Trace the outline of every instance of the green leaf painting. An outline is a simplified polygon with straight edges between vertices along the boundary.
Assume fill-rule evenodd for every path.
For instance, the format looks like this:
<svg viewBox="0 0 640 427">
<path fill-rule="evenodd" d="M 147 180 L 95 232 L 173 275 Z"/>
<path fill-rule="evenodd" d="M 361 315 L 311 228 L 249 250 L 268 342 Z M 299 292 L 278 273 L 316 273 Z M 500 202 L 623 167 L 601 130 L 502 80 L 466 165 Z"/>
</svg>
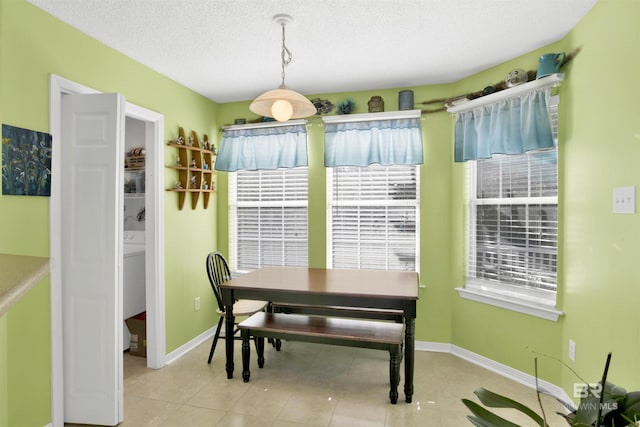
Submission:
<svg viewBox="0 0 640 427">
<path fill-rule="evenodd" d="M 51 135 L 44 133 L 2 124 L 2 195 L 21 195 L 50 196 L 51 188 Z"/>
</svg>

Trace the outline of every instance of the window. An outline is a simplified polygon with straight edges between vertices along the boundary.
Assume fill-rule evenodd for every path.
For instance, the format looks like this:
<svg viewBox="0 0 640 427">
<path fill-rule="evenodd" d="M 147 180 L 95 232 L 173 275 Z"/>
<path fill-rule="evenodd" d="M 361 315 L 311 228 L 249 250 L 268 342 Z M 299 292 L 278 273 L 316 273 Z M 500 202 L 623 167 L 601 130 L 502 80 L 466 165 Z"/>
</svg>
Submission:
<svg viewBox="0 0 640 427">
<path fill-rule="evenodd" d="M 557 149 L 552 149 L 511 156 L 496 156 L 490 159 L 474 161 L 469 163 L 469 216 L 467 286 L 486 290 L 488 289 L 548 304 L 555 304 L 557 253 Z"/>
<path fill-rule="evenodd" d="M 308 182 L 308 167 L 302 167 L 272 170 L 239 171 L 229 175 L 230 237 L 230 246 L 232 269 L 240 272 L 253 270 L 263 266 L 308 266 L 307 214 Z"/>
<path fill-rule="evenodd" d="M 388 166 L 373 165 L 365 167 L 336 167 L 327 169 L 329 210 L 328 215 L 328 268 L 374 269 L 416 271 L 419 265 L 419 184 L 419 167 L 414 165 L 400 165 Z"/>
</svg>

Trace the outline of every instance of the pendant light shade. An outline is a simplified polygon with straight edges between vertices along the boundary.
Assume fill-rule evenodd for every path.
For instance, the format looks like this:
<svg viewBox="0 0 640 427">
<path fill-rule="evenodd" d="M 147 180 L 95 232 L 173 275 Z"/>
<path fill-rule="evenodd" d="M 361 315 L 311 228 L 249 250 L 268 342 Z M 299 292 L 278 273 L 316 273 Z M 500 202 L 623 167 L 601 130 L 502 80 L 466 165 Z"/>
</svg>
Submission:
<svg viewBox="0 0 640 427">
<path fill-rule="evenodd" d="M 291 62 L 292 58 L 291 53 L 285 44 L 285 28 L 286 24 L 291 22 L 292 18 L 288 15 L 283 14 L 279 14 L 273 17 L 275 22 L 282 26 L 282 51 L 281 55 L 282 63 L 282 83 L 279 88 L 265 92 L 256 98 L 250 105 L 250 110 L 256 114 L 267 117 L 273 118 L 278 121 L 286 121 L 290 119 L 296 119 L 308 117 L 316 114 L 317 110 L 315 106 L 306 97 L 299 93 L 286 88 L 285 83 L 285 66 Z"/>
<path fill-rule="evenodd" d="M 279 121 L 285 121 L 291 119 L 305 118 L 316 114 L 317 110 L 315 106 L 305 97 L 299 93 L 286 88 L 280 87 L 280 88 L 268 91 L 257 97 L 251 104 L 249 108 L 253 112 L 259 115 L 273 118 Z"/>
</svg>

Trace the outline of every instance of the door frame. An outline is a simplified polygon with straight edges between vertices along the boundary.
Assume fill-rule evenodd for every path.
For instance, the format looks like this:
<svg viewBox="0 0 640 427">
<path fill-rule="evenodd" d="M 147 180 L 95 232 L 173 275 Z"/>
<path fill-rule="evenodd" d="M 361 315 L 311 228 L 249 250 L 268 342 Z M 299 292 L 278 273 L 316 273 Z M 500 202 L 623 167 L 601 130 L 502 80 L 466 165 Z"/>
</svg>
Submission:
<svg viewBox="0 0 640 427">
<path fill-rule="evenodd" d="M 165 293 L 164 270 L 164 174 L 164 115 L 127 102 L 124 115 L 145 122 L 146 163 L 145 232 L 145 282 L 147 317 L 147 367 L 157 369 L 166 365 Z M 62 307 L 61 268 L 62 244 L 61 221 L 63 210 L 61 203 L 61 180 L 59 172 L 64 166 L 59 144 L 61 140 L 61 98 L 63 94 L 95 94 L 101 92 L 51 73 L 49 92 L 50 132 L 52 136 L 52 164 L 50 210 L 50 258 L 51 262 L 50 279 L 51 353 L 51 417 L 53 427 L 63 427 L 64 423 L 63 375 L 64 357 L 62 330 Z"/>
</svg>

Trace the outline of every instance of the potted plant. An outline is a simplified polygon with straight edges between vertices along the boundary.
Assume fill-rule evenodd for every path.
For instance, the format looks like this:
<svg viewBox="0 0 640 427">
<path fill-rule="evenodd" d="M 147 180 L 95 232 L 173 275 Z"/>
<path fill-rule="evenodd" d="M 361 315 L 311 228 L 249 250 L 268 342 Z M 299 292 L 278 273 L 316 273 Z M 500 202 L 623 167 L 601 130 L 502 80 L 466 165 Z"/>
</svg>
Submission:
<svg viewBox="0 0 640 427">
<path fill-rule="evenodd" d="M 580 394 L 580 401 L 577 407 L 559 400 L 566 408 L 574 408 L 567 414 L 559 413 L 567 422 L 570 427 L 624 427 L 635 426 L 640 427 L 640 391 L 627 392 L 624 388 L 606 381 L 611 356 L 609 352 L 606 362 L 601 381 L 595 384 L 586 383 Z M 519 425 L 499 416 L 485 408 L 507 408 L 514 409 L 528 416 L 541 427 L 548 427 L 544 409 L 540 403 L 541 415 L 525 405 L 506 397 L 490 391 L 484 388 L 477 388 L 474 393 L 483 405 L 467 399 L 462 399 L 462 403 L 473 413 L 467 417 L 472 424 L 478 427 L 519 427 Z M 540 402 L 540 391 L 536 390 Z M 537 359 L 536 361 L 536 380 L 537 378 Z"/>
</svg>

